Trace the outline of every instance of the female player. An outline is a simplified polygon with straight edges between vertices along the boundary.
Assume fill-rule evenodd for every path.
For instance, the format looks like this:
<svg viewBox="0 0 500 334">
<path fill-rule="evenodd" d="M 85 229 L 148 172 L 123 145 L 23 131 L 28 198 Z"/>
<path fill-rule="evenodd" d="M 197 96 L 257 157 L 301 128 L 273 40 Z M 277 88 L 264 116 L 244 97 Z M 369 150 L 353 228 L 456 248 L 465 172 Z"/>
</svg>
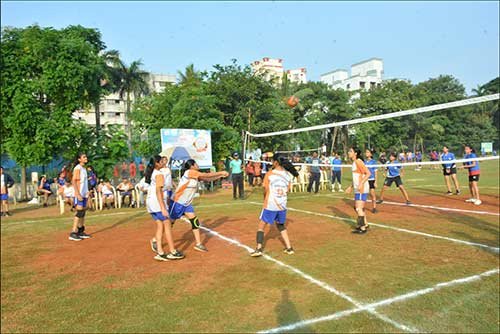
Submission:
<svg viewBox="0 0 500 334">
<path fill-rule="evenodd" d="M 287 254 L 294 254 L 294 250 L 291 245 L 285 224 L 286 216 L 287 193 L 291 186 L 292 179 L 290 174 L 297 178 L 298 173 L 292 163 L 282 156 L 273 155 L 272 169 L 266 173 L 263 183 L 265 196 L 263 209 L 261 213 L 256 236 L 257 246 L 255 250 L 251 254 L 252 257 L 257 257 L 263 255 L 264 232 L 264 228 L 267 224 L 271 225 L 275 223 L 279 231 L 285 242 L 286 247 L 283 251 Z"/>
<path fill-rule="evenodd" d="M 445 163 L 442 165 L 443 169 L 443 174 L 445 179 L 445 183 L 447 188 L 447 195 L 453 195 L 451 190 L 450 179 L 450 175 L 454 184 L 456 192 L 456 195 L 460 195 L 460 189 L 456 173 L 456 163 Z M 449 152 L 449 148 L 445 145 L 443 148 L 443 152 L 441 156 L 441 159 L 443 162 L 455 160 L 455 155 L 451 152 Z"/>
<path fill-rule="evenodd" d="M 384 185 L 381 191 L 380 199 L 376 201 L 377 205 L 383 203 L 383 197 L 385 189 L 391 186 L 394 181 L 398 187 L 405 198 L 407 206 L 411 204 L 408 194 L 403 186 L 403 183 L 400 176 L 403 176 L 403 168 L 401 164 L 397 161 L 397 157 L 396 153 L 392 152 L 389 157 L 390 161 L 386 163 L 387 167 L 386 168 L 386 178 L 384 182 Z"/>
<path fill-rule="evenodd" d="M 173 199 L 171 207 L 169 209 L 169 215 L 172 226 L 177 218 L 178 219 L 184 216 L 190 221 L 196 242 L 194 249 L 198 251 L 205 252 L 209 251 L 201 242 L 199 227 L 200 226 L 198 218 L 195 213 L 192 204 L 194 196 L 197 191 L 199 181 L 206 181 L 208 182 L 227 177 L 228 175 L 227 171 L 204 173 L 199 171 L 199 165 L 192 159 L 190 159 L 185 162 L 183 170 L 183 175 L 173 195 Z M 151 188 L 148 193 L 152 191 Z"/>
<path fill-rule="evenodd" d="M 86 213 L 88 197 L 89 193 L 88 184 L 87 171 L 84 165 L 89 161 L 85 153 L 79 153 L 75 162 L 75 166 L 73 170 L 72 182 L 74 189 L 74 203 L 76 210 L 72 231 L 68 240 L 77 241 L 90 238 L 91 236 L 85 233 L 84 218 Z"/>
<path fill-rule="evenodd" d="M 369 183 L 367 182 L 370 177 L 370 172 L 364 163 L 361 157 L 361 150 L 351 147 L 348 152 L 349 158 L 353 161 L 352 168 L 352 184 L 345 190 L 349 194 L 354 188 L 354 199 L 355 203 L 354 208 L 358 215 L 357 220 L 358 227 L 351 232 L 361 234 L 367 233 L 368 225 L 366 221 L 365 208 L 365 203 L 367 199 L 369 191 Z"/>
<path fill-rule="evenodd" d="M 480 205 L 483 203 L 480 199 L 478 185 L 480 174 L 479 162 L 476 161 L 463 162 L 463 168 L 468 169 L 469 177 L 469 188 L 472 197 L 464 202 L 474 203 L 476 205 Z M 465 145 L 465 154 L 464 159 L 478 158 L 475 151 L 470 145 Z"/>
<path fill-rule="evenodd" d="M 365 164 L 370 172 L 370 177 L 368 178 L 369 188 L 370 197 L 372 201 L 372 213 L 377 213 L 378 211 L 376 208 L 376 195 L 375 191 L 377 183 L 377 167 L 370 167 L 368 166 L 375 165 L 376 165 L 376 160 L 372 158 L 374 152 L 366 148 L 365 153 L 366 160 Z"/>
<path fill-rule="evenodd" d="M 164 160 L 158 155 L 151 158 L 146 170 L 145 177 L 146 181 L 149 185 L 146 202 L 147 210 L 151 215 L 155 222 L 157 227 L 155 237 L 151 242 L 152 250 L 157 253 L 154 259 L 160 261 L 176 260 L 184 258 L 183 254 L 174 248 L 171 226 L 168 220 L 168 215 L 167 210 L 163 196 L 164 177 L 160 170 L 164 165 Z M 164 235 L 170 250 L 169 254 L 165 254 L 162 243 Z"/>
</svg>

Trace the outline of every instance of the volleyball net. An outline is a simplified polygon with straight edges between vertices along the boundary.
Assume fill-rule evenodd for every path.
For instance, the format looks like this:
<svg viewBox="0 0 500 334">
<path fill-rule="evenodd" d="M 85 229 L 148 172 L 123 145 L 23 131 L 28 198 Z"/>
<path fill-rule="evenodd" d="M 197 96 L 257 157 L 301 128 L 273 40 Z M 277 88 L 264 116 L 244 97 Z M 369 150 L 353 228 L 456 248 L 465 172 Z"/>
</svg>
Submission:
<svg viewBox="0 0 500 334">
<path fill-rule="evenodd" d="M 489 122 L 483 118 L 481 109 L 486 103 L 494 101 L 497 109 L 500 94 L 493 94 L 456 101 L 394 112 L 386 113 L 331 123 L 264 133 L 257 133 L 246 132 L 244 138 L 243 156 L 245 160 L 269 164 L 271 159 L 258 157 L 251 159 L 247 152 L 254 148 L 259 147 L 262 152 L 267 152 L 268 157 L 273 153 L 285 154 L 296 166 L 317 166 L 331 169 L 332 152 L 341 153 L 343 163 L 334 167 L 346 168 L 353 166 L 347 160 L 347 150 L 353 144 L 362 150 L 375 148 L 375 154 L 373 158 L 380 162 L 372 167 L 383 167 L 388 160 L 391 152 L 397 153 L 397 165 L 420 168 L 427 166 L 438 168 L 444 164 L 456 164 L 472 161 L 498 160 L 498 156 L 490 151 L 491 156 L 481 156 L 481 142 L 498 142 L 498 130 L 491 130 L 485 134 L 480 134 L 474 128 L 480 126 L 479 122 Z M 437 140 L 430 142 L 426 138 L 426 131 L 444 131 L 448 135 L 454 135 L 454 124 L 450 125 L 448 129 L 442 129 L 431 121 L 435 118 L 447 118 L 451 113 L 458 114 L 466 125 L 466 137 L 460 139 L 460 143 L 453 146 L 448 143 Z M 420 128 L 418 135 L 415 130 L 413 138 L 399 138 L 388 143 L 384 131 L 392 130 L 396 122 L 401 126 Z M 476 152 L 477 158 L 469 159 L 462 158 L 464 144 L 472 144 Z M 441 148 L 446 145 L 456 156 L 455 160 L 441 161 Z M 313 152 L 317 151 L 322 163 L 308 163 Z M 301 149 L 304 147 L 318 147 L 311 149 Z M 412 117 L 412 122 L 404 123 Z"/>
</svg>

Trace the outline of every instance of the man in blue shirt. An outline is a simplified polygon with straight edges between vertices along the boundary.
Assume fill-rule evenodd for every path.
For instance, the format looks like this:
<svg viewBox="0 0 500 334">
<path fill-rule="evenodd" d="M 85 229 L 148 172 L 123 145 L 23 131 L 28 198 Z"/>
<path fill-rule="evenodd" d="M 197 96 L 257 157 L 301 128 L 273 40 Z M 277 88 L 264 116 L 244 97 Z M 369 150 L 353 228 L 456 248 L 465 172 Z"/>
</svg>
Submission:
<svg viewBox="0 0 500 334">
<path fill-rule="evenodd" d="M 332 166 L 332 192 L 335 192 L 335 183 L 338 183 L 338 190 L 339 192 L 343 192 L 341 182 L 341 169 L 340 164 L 341 166 L 342 162 L 338 153 L 335 153 L 331 161 Z"/>
<path fill-rule="evenodd" d="M 239 197 L 240 199 L 244 199 L 244 194 L 243 175 L 242 168 L 243 164 L 242 160 L 239 159 L 239 155 L 237 152 L 233 154 L 233 158 L 230 163 L 229 165 L 231 173 L 233 186 L 233 199 L 237 199 L 237 187 L 238 189 Z"/>
<path fill-rule="evenodd" d="M 447 195 L 452 195 L 451 187 L 450 182 L 450 175 L 452 179 L 456 190 L 456 195 L 461 194 L 458 181 L 456 173 L 456 165 L 453 161 L 452 163 L 442 163 L 443 169 L 443 173 L 445 181 L 447 188 Z M 455 155 L 451 152 L 449 152 L 449 148 L 445 145 L 443 148 L 443 152 L 441 155 L 441 161 L 445 162 L 455 160 Z"/>
<path fill-rule="evenodd" d="M 380 199 L 376 201 L 377 205 L 383 203 L 384 193 L 385 189 L 391 186 L 394 181 L 398 187 L 405 198 L 407 206 L 411 204 L 408 194 L 403 186 L 403 181 L 402 183 L 401 177 L 403 173 L 402 166 L 397 160 L 397 156 L 395 152 L 392 152 L 389 157 L 389 161 L 386 165 L 386 178 L 384 182 L 384 185 L 381 191 Z"/>
<path fill-rule="evenodd" d="M 314 152 L 312 158 L 308 159 L 308 163 L 313 164 L 309 168 L 310 175 L 309 180 L 309 184 L 307 190 L 310 194 L 312 188 L 314 182 L 315 188 L 315 193 L 318 193 L 319 189 L 320 181 L 320 168 L 319 163 L 320 165 L 320 160 L 317 152 Z"/>
</svg>

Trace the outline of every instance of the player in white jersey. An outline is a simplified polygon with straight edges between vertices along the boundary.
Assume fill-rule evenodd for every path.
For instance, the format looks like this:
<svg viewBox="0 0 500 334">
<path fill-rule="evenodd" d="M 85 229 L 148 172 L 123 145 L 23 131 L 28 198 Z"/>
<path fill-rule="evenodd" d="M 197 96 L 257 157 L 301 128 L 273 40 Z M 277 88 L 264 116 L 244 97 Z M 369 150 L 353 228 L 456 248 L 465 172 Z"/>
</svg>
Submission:
<svg viewBox="0 0 500 334">
<path fill-rule="evenodd" d="M 79 153 L 75 162 L 75 166 L 73 170 L 73 175 L 72 182 L 74 189 L 74 203 L 76 211 L 72 231 L 69 236 L 69 240 L 78 241 L 92 237 L 85 233 L 84 219 L 87 207 L 87 202 L 89 194 L 87 171 L 84 165 L 89 161 L 85 153 Z"/>
<path fill-rule="evenodd" d="M 171 203 L 171 198 L 173 194 L 174 184 L 173 185 L 172 174 L 171 170 L 168 166 L 168 163 L 170 158 L 168 154 L 164 151 L 162 151 L 159 155 L 163 158 L 164 167 L 160 169 L 160 171 L 164 176 L 164 189 L 163 187 L 164 195 L 164 199 L 166 203 L 167 207 L 167 209 L 170 207 Z"/>
<path fill-rule="evenodd" d="M 349 158 L 353 161 L 352 170 L 352 185 L 345 190 L 348 195 L 354 188 L 354 198 L 355 204 L 354 208 L 358 216 L 357 219 L 358 226 L 352 233 L 363 234 L 367 232 L 368 225 L 366 221 L 365 206 L 369 191 L 369 184 L 368 180 L 370 177 L 370 172 L 361 158 L 361 150 L 351 147 L 348 152 Z"/>
<path fill-rule="evenodd" d="M 194 249 L 203 252 L 208 252 L 207 248 L 201 243 L 201 239 L 199 229 L 200 224 L 198 218 L 195 213 L 192 204 L 193 200 L 198 188 L 198 184 L 199 180 L 208 182 L 227 177 L 228 173 L 224 171 L 218 172 L 211 172 L 207 173 L 199 171 L 199 167 L 195 160 L 190 159 L 185 162 L 183 170 L 183 175 L 174 193 L 169 211 L 171 223 L 174 224 L 175 220 L 185 216 L 190 221 L 196 242 Z"/>
<path fill-rule="evenodd" d="M 158 154 L 149 160 L 150 161 L 146 169 L 145 178 L 145 182 L 149 184 L 146 202 L 147 211 L 150 213 L 157 226 L 155 237 L 151 241 L 151 248 L 156 254 L 155 259 L 161 261 L 175 260 L 184 258 L 183 254 L 175 249 L 171 229 L 171 225 L 168 219 L 168 214 L 165 202 L 163 198 L 164 176 L 159 170 L 165 166 L 164 160 Z M 165 254 L 162 243 L 164 235 L 170 250 L 169 254 Z"/>
<path fill-rule="evenodd" d="M 289 175 L 291 174 L 296 178 L 299 174 L 290 161 L 281 156 L 273 155 L 272 170 L 267 172 L 263 181 L 265 197 L 264 202 L 263 209 L 261 213 L 256 236 L 257 246 L 250 256 L 257 257 L 263 255 L 264 235 L 264 229 L 267 224 L 271 225 L 275 223 L 279 231 L 285 242 L 286 247 L 283 251 L 287 254 L 294 254 L 294 250 L 291 245 L 285 225 L 286 217 L 287 193 L 291 186 L 292 177 Z"/>
</svg>

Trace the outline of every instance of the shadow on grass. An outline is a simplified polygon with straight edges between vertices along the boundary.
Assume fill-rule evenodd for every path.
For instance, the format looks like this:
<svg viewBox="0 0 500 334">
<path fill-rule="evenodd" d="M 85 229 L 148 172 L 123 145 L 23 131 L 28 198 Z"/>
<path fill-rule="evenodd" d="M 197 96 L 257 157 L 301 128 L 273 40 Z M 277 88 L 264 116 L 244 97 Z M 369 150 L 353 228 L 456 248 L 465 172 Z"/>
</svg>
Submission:
<svg viewBox="0 0 500 334">
<path fill-rule="evenodd" d="M 275 306 L 275 312 L 277 317 L 277 321 L 280 327 L 299 322 L 302 320 L 294 304 L 290 299 L 290 293 L 288 289 L 283 289 L 280 303 Z M 307 327 L 300 327 L 297 331 L 308 333 L 315 333 L 310 327 L 306 326 Z"/>
<path fill-rule="evenodd" d="M 134 220 L 136 218 L 143 215 L 144 213 L 145 212 L 140 212 L 133 215 L 132 215 L 120 220 L 112 225 L 105 227 L 90 234 L 93 235 L 112 229 L 116 227 Z"/>
<path fill-rule="evenodd" d="M 341 199 L 341 200 L 344 204 L 350 208 L 353 208 L 349 210 L 353 213 L 349 214 L 342 210 L 334 206 L 328 206 L 327 209 L 331 210 L 332 215 L 342 218 L 349 219 L 352 221 L 344 220 L 336 220 L 337 222 L 341 222 L 347 225 L 352 228 L 355 228 L 357 225 L 355 219 L 356 221 L 356 213 L 353 207 L 354 202 L 346 198 Z M 366 204 L 365 207 L 366 209 Z"/>
</svg>

